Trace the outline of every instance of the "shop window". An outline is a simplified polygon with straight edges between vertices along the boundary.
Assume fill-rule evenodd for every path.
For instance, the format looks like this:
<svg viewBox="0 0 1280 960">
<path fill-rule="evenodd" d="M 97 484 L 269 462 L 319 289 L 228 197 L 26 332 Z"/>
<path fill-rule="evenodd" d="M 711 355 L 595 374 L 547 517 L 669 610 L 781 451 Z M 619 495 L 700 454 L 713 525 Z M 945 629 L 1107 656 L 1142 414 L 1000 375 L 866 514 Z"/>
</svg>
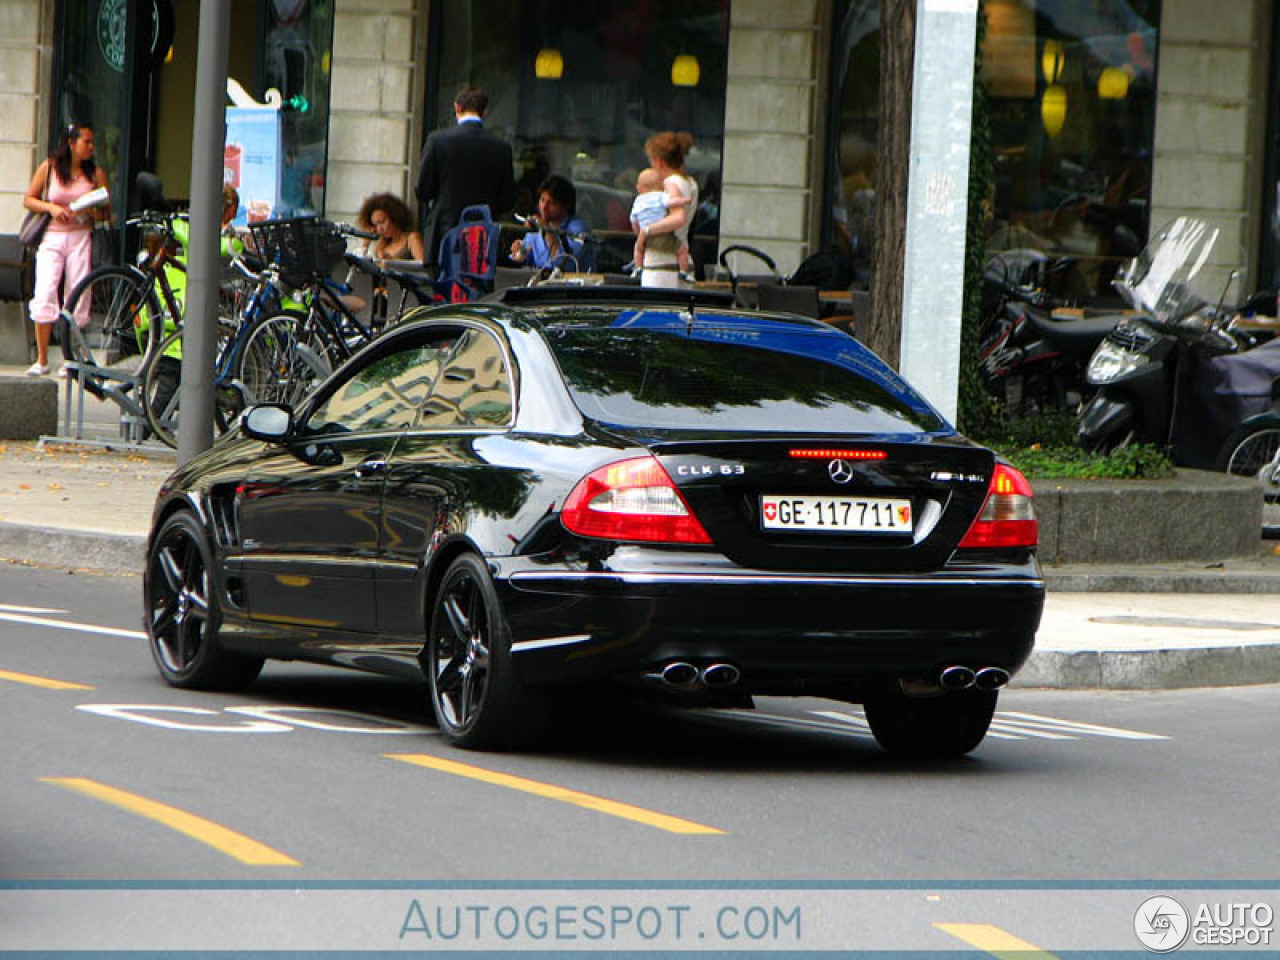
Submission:
<svg viewBox="0 0 1280 960">
<path fill-rule="evenodd" d="M 988 22 L 984 60 L 990 107 L 995 193 L 987 244 L 989 253 L 1010 249 L 1030 249 L 1046 254 L 1053 268 L 1047 276 L 1058 294 L 1086 303 L 1114 299 L 1110 283 L 1119 265 L 1142 249 L 1148 236 L 1155 104 L 1155 69 L 1160 0 L 1114 0 L 1071 4 L 1058 0 L 986 0 Z"/>
<path fill-rule="evenodd" d="M 1028 248 L 1044 254 L 1055 269 L 1046 272 L 1057 293 L 1086 303 L 1112 299 L 1110 283 L 1117 266 L 1144 246 L 1148 234 L 1155 103 L 1155 76 L 1160 0 L 985 0 L 984 78 L 988 92 L 995 180 L 987 236 L 987 252 Z M 835 4 L 825 238 L 854 257 L 858 284 L 868 284 L 872 256 L 879 57 L 879 0 L 842 0 Z"/>
<path fill-rule="evenodd" d="M 448 0 L 434 5 L 432 62 L 436 69 L 427 117 L 428 130 L 453 123 L 452 98 L 460 87 L 470 82 L 490 92 L 488 128 L 512 142 L 517 186 L 516 213 L 534 212 L 539 184 L 552 173 L 568 177 L 577 189 L 577 212 L 591 228 L 598 241 L 597 269 L 615 270 L 631 259 L 632 236 L 628 218 L 638 171 L 647 164 L 642 145 L 651 134 L 665 130 L 689 131 L 695 140 L 685 168 L 698 181 L 700 202 L 691 237 L 695 258 L 702 264 L 713 262 L 717 251 L 729 7 L 728 0 L 584 0 L 578 3 L 524 3 L 515 7 L 504 0 Z"/>
<path fill-rule="evenodd" d="M 334 18 L 333 0 L 270 2 L 265 34 L 262 67 L 264 90 L 274 88 L 280 91 L 285 102 L 295 107 L 284 112 L 282 119 L 281 215 L 289 216 L 323 212 L 325 203 L 325 177 L 329 115 L 330 79 L 329 70 Z"/>
</svg>

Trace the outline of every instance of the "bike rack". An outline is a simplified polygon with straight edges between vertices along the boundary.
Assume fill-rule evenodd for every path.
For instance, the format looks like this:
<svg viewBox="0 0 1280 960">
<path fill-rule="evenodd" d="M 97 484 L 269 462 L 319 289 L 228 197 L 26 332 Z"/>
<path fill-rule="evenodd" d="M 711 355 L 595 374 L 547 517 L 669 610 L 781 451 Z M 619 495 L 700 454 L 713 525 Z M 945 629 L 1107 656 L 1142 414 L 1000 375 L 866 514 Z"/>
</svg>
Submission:
<svg viewBox="0 0 1280 960">
<path fill-rule="evenodd" d="M 101 399 L 113 401 L 119 408 L 118 431 L 119 442 L 111 442 L 110 446 L 147 452 L 167 452 L 168 448 L 157 444 L 145 442 L 150 429 L 140 398 L 142 390 L 141 381 L 136 373 L 120 371 L 90 363 L 68 362 L 65 367 L 60 436 L 47 439 L 54 441 L 95 442 L 93 438 L 87 437 L 85 427 L 85 393 L 93 393 Z"/>
</svg>

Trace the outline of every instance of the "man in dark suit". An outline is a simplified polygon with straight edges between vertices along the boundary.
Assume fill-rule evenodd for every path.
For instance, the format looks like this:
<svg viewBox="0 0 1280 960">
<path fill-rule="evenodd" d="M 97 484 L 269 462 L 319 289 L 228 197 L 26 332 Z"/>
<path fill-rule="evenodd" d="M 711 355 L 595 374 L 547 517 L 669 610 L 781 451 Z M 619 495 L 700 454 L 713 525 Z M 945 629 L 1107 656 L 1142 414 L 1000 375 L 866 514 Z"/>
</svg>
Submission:
<svg viewBox="0 0 1280 960">
<path fill-rule="evenodd" d="M 453 127 L 431 133 L 424 144 L 416 190 L 419 202 L 430 207 L 423 228 L 427 265 L 438 268 L 439 247 L 444 235 L 457 224 L 460 213 L 467 205 L 488 204 L 493 219 L 498 220 L 510 211 L 514 204 L 513 154 L 509 144 L 482 127 L 489 99 L 485 90 L 467 86 L 458 91 L 454 104 L 457 123 Z"/>
</svg>

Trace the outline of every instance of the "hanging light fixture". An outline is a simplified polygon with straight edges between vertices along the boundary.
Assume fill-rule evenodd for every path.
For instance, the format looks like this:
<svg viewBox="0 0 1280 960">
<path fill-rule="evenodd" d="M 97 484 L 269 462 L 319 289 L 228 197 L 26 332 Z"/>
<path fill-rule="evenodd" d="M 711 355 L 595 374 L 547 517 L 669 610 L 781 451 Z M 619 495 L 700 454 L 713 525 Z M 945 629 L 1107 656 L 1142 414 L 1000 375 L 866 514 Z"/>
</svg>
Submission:
<svg viewBox="0 0 1280 960">
<path fill-rule="evenodd" d="M 1067 92 L 1065 86 L 1054 84 L 1047 87 L 1043 93 L 1041 107 L 1042 122 L 1048 137 L 1053 138 L 1059 134 L 1064 126 L 1068 103 Z"/>
<path fill-rule="evenodd" d="M 671 81 L 673 85 L 684 87 L 696 87 L 700 79 L 700 65 L 696 56 L 689 54 L 680 54 L 673 59 L 671 70 Z"/>
<path fill-rule="evenodd" d="M 1124 99 L 1127 95 L 1130 82 L 1130 76 L 1127 70 L 1121 67 L 1108 66 L 1100 74 L 1097 87 L 1099 99 L 1116 100 Z"/>
<path fill-rule="evenodd" d="M 1059 40 L 1050 39 L 1045 42 L 1042 54 L 1042 73 L 1047 86 L 1051 86 L 1057 83 L 1061 76 L 1065 63 L 1065 52 L 1062 44 Z"/>
<path fill-rule="evenodd" d="M 545 47 L 538 51 L 535 61 L 535 75 L 538 79 L 549 80 L 559 80 L 563 74 L 563 58 L 561 52 L 555 47 Z"/>
</svg>

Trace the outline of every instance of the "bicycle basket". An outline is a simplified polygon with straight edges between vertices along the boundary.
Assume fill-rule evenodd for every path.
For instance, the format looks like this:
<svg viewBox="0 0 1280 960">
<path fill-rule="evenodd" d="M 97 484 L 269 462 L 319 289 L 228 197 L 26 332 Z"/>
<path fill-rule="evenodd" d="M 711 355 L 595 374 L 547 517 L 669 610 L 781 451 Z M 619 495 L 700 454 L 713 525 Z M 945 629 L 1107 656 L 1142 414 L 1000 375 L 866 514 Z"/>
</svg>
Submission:
<svg viewBox="0 0 1280 960">
<path fill-rule="evenodd" d="M 314 277 L 326 277 L 342 261 L 347 248 L 345 239 L 332 222 L 312 216 L 264 221 L 248 224 L 257 253 L 267 260 L 277 262 L 284 273 L 295 284 L 304 283 Z"/>
</svg>

